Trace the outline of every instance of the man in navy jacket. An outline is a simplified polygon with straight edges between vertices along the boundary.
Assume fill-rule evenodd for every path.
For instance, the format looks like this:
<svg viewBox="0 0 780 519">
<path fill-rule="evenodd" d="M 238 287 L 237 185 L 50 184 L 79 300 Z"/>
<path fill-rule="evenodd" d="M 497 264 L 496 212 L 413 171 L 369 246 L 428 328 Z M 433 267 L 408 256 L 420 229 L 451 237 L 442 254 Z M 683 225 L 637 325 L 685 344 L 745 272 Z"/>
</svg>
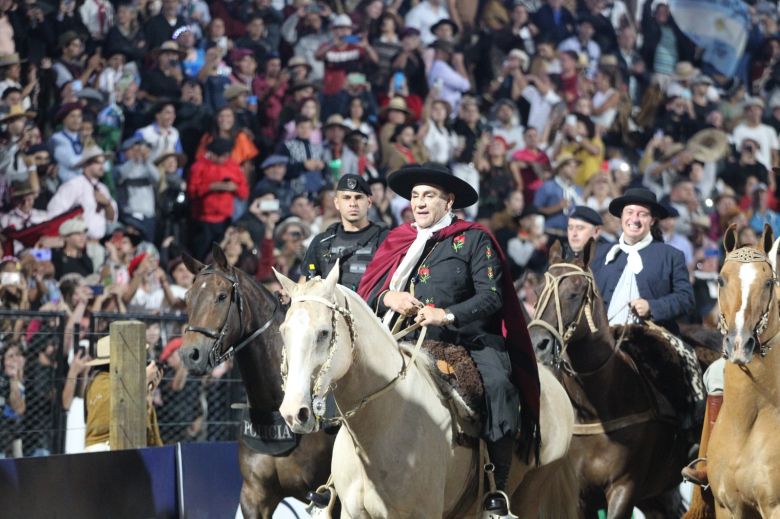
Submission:
<svg viewBox="0 0 780 519">
<path fill-rule="evenodd" d="M 687 315 L 696 305 L 683 254 L 676 249 L 662 242 L 659 231 L 654 232 L 657 220 L 665 217 L 668 211 L 657 202 L 655 195 L 649 190 L 642 188 L 627 189 L 624 195 L 613 200 L 609 207 L 610 212 L 621 219 L 622 234 L 618 244 L 601 248 L 597 257 L 591 265 L 599 289 L 608 308 L 608 316 L 611 325 L 631 323 L 649 319 L 675 333 L 679 331 L 675 320 Z"/>
</svg>

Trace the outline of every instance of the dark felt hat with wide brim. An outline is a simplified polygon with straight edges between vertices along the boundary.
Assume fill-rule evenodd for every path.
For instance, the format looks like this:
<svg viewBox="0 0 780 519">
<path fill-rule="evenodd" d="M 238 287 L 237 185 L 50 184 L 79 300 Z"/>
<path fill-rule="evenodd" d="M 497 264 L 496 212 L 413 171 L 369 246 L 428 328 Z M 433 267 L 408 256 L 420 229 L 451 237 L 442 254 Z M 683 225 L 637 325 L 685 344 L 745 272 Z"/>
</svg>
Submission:
<svg viewBox="0 0 780 519">
<path fill-rule="evenodd" d="M 437 186 L 454 195 L 453 209 L 466 208 L 478 202 L 478 194 L 472 186 L 463 180 L 453 175 L 449 168 L 440 164 L 430 163 L 406 165 L 388 176 L 388 186 L 396 193 L 407 200 L 411 199 L 412 189 L 417 185 L 423 184 Z"/>
<path fill-rule="evenodd" d="M 609 206 L 609 212 L 613 215 L 619 218 L 621 217 L 623 208 L 627 205 L 640 205 L 649 207 L 654 217 L 661 219 L 665 218 L 669 216 L 668 210 L 662 205 L 658 203 L 656 196 L 652 191 L 644 188 L 630 188 L 621 196 L 612 200 Z"/>
</svg>

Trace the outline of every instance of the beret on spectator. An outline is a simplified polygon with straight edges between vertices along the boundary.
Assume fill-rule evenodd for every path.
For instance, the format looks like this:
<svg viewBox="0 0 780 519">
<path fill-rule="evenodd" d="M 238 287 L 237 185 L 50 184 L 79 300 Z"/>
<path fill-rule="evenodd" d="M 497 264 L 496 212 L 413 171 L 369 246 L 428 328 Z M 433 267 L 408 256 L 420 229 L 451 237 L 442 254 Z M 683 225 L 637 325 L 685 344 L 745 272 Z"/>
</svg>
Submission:
<svg viewBox="0 0 780 519">
<path fill-rule="evenodd" d="M 61 122 L 63 120 L 72 112 L 76 110 L 82 110 L 82 105 L 78 102 L 70 102 L 62 105 L 57 112 L 55 118 L 57 122 Z"/>
<path fill-rule="evenodd" d="M 589 207 L 580 205 L 575 207 L 571 214 L 569 216 L 570 219 L 575 219 L 584 221 L 593 225 L 599 226 L 603 225 L 603 221 L 600 215 L 596 211 Z"/>
<path fill-rule="evenodd" d="M 233 144 L 230 140 L 220 137 L 216 137 L 212 142 L 207 145 L 207 150 L 214 154 L 218 156 L 227 154 L 231 152 L 233 148 Z"/>
<path fill-rule="evenodd" d="M 354 174 L 346 174 L 340 178 L 336 188 L 337 191 L 349 191 L 362 193 L 369 196 L 371 193 L 369 185 L 361 176 Z"/>
<path fill-rule="evenodd" d="M 146 256 L 146 253 L 141 253 L 133 258 L 128 266 L 128 272 L 130 275 L 132 277 L 139 266 Z"/>
</svg>

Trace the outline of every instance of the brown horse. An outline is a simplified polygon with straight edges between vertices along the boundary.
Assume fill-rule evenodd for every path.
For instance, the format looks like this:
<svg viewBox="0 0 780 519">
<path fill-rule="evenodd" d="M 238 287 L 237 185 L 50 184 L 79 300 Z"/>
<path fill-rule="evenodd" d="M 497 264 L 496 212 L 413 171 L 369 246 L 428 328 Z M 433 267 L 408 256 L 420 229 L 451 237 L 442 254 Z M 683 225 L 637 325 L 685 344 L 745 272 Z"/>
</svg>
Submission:
<svg viewBox="0 0 780 519">
<path fill-rule="evenodd" d="M 608 324 L 605 306 L 589 268 L 595 254 L 595 243 L 591 241 L 585 250 L 582 258 L 570 263 L 563 262 L 560 244 L 553 245 L 550 252 L 550 266 L 546 276 L 546 284 L 535 309 L 535 318 L 528 326 L 539 361 L 559 367 L 555 371 L 570 397 L 576 413 L 575 435 L 572 440 L 571 453 L 581 479 L 583 506 L 586 518 L 595 517 L 597 509 L 606 501 L 609 519 L 631 518 L 633 508 L 665 494 L 680 482 L 680 467 L 687 461 L 688 443 L 683 437 L 679 426 L 655 412 L 655 400 L 640 376 L 633 360 L 619 348 Z"/>
<path fill-rule="evenodd" d="M 771 228 L 766 226 L 757 246 L 738 248 L 736 228 L 733 224 L 725 233 L 724 243 L 727 254 L 719 279 L 720 328 L 724 335 L 723 350 L 726 359 L 723 384 L 723 405 L 711 433 L 707 449 L 709 482 L 715 502 L 715 517 L 720 518 L 780 518 L 780 472 L 776 466 L 780 453 L 780 440 L 777 433 L 780 428 L 780 393 L 780 351 L 775 347 L 780 339 L 780 310 L 778 302 L 777 249 L 779 240 L 772 245 L 773 235 Z"/>
<path fill-rule="evenodd" d="M 223 250 L 215 245 L 213 250 L 214 264 L 207 266 L 185 255 L 185 265 L 196 277 L 186 299 L 189 320 L 180 354 L 188 369 L 201 374 L 235 354 L 247 394 L 248 402 L 253 414 L 271 416 L 281 404 L 283 397 L 280 371 L 282 344 L 279 328 L 284 319 L 284 314 L 276 297 L 240 270 L 229 266 Z M 243 517 L 270 519 L 274 511 L 284 497 L 295 497 L 304 501 L 307 492 L 324 483 L 329 476 L 331 455 L 335 436 L 320 432 L 300 437 L 300 444 L 287 455 L 279 457 L 254 452 L 239 440 L 239 463 L 244 482 L 242 487 L 240 501 Z"/>
</svg>

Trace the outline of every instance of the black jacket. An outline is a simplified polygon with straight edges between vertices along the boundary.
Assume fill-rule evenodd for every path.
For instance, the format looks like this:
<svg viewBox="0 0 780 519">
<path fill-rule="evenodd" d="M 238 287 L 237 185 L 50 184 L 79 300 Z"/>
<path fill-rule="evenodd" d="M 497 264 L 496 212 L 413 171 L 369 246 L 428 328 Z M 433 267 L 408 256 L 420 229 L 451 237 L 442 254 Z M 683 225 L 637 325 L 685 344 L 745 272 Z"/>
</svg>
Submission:
<svg viewBox="0 0 780 519">
<path fill-rule="evenodd" d="M 643 45 L 641 53 L 647 67 L 651 72 L 654 68 L 654 62 L 656 49 L 659 43 L 661 35 L 661 27 L 655 19 L 653 15 L 652 8 L 653 2 L 645 2 L 642 18 L 641 27 L 641 32 L 643 36 Z M 678 61 L 693 61 L 695 52 L 695 45 L 679 28 L 670 14 L 669 25 L 673 29 L 677 44 Z"/>
</svg>

